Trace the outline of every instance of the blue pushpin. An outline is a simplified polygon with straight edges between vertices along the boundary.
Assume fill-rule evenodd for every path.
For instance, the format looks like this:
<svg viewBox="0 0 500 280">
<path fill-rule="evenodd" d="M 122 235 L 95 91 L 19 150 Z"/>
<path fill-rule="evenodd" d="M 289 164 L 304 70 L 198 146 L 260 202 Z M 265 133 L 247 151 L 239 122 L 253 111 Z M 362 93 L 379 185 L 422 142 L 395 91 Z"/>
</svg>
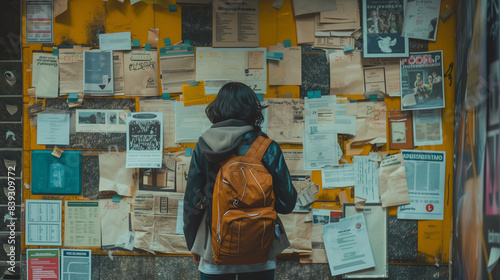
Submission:
<svg viewBox="0 0 500 280">
<path fill-rule="evenodd" d="M 170 100 L 170 93 L 163 93 L 162 96 L 162 100 Z"/>
<path fill-rule="evenodd" d="M 135 38 L 132 42 L 132 46 L 135 47 L 140 47 L 140 40 L 136 39 Z"/>
<path fill-rule="evenodd" d="M 185 151 L 185 155 L 189 157 L 190 156 L 192 155 L 192 148 L 187 147 Z"/>
<path fill-rule="evenodd" d="M 165 47 L 166 46 L 172 45 L 171 44 L 170 38 L 164 38 Z"/>
<path fill-rule="evenodd" d="M 67 101 L 70 102 L 77 102 L 78 100 L 78 93 L 69 93 L 69 96 Z"/>
</svg>

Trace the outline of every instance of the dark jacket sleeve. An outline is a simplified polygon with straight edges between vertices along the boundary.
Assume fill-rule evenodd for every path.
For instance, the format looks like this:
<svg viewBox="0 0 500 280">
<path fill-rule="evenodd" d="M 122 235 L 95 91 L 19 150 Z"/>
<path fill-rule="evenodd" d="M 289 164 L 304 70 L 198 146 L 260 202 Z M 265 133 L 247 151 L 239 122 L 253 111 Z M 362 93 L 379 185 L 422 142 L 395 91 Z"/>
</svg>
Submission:
<svg viewBox="0 0 500 280">
<path fill-rule="evenodd" d="M 200 224 L 206 207 L 206 197 L 204 188 L 206 183 L 206 177 L 201 167 L 203 154 L 200 149 L 198 144 L 197 144 L 192 154 L 184 198 L 184 204 L 183 217 L 184 225 L 183 229 L 188 249 L 191 250 L 195 239 L 198 228 Z"/>
<path fill-rule="evenodd" d="M 273 185 L 275 196 L 275 210 L 281 214 L 288 214 L 294 209 L 297 199 L 297 193 L 292 183 L 289 171 L 282 153 L 280 146 L 274 141 L 273 141 L 263 157 L 262 161 L 273 178 Z"/>
</svg>

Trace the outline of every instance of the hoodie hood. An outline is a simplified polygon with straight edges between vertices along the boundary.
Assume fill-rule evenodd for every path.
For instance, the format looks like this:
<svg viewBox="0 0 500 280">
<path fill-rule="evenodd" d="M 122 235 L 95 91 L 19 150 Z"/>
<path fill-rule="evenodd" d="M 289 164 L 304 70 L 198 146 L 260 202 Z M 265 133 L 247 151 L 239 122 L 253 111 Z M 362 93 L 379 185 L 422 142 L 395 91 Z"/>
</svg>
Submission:
<svg viewBox="0 0 500 280">
<path fill-rule="evenodd" d="M 214 125 L 202 134 L 199 144 L 201 145 L 202 150 L 209 161 L 214 162 L 218 162 L 222 161 L 230 155 L 233 151 L 241 142 L 244 138 L 243 136 L 248 132 L 254 130 L 254 126 L 250 125 L 244 121 L 231 119 L 214 124 Z"/>
</svg>

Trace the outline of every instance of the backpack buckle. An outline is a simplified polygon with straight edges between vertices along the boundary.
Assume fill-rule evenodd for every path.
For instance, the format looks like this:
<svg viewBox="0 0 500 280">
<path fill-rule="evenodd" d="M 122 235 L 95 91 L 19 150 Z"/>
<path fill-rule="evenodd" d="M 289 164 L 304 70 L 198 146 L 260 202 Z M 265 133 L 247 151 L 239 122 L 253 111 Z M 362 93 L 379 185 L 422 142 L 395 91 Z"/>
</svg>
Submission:
<svg viewBox="0 0 500 280">
<path fill-rule="evenodd" d="M 237 208 L 237 204 L 239 203 L 239 200 L 235 198 L 233 201 L 233 206 Z"/>
</svg>

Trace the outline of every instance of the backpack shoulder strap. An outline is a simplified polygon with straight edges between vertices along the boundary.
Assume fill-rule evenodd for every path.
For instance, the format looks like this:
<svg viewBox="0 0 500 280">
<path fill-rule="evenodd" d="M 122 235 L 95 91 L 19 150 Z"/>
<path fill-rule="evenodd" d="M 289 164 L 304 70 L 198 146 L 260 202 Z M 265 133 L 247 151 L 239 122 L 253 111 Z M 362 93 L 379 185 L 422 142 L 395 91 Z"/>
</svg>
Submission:
<svg viewBox="0 0 500 280">
<path fill-rule="evenodd" d="M 245 156 L 250 156 L 258 159 L 261 160 L 267 149 L 272 142 L 272 140 L 263 136 L 257 136 L 259 137 L 255 140 L 246 153 Z"/>
</svg>

